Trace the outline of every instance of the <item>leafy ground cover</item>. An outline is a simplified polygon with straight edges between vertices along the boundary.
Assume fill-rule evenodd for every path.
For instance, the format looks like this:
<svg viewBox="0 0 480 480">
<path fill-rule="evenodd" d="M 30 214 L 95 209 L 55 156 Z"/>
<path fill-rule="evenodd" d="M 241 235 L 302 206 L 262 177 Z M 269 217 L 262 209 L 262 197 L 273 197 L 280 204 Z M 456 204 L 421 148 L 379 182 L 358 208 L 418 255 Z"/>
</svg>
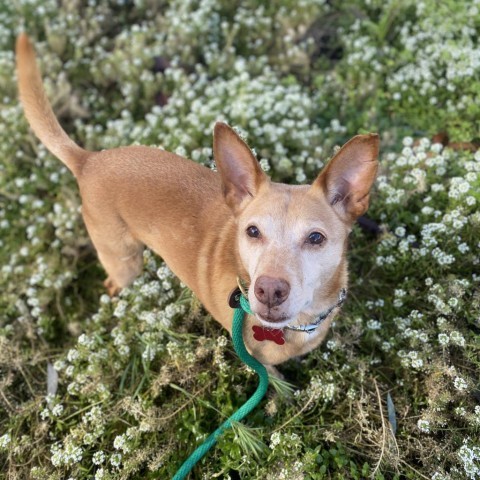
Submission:
<svg viewBox="0 0 480 480">
<path fill-rule="evenodd" d="M 351 236 L 351 293 L 325 344 L 305 357 L 285 364 L 280 368 L 293 387 L 276 380 L 266 399 L 244 425 L 236 425 L 194 471 L 192 479 L 480 479 L 480 267 L 480 154 L 478 150 L 480 107 L 480 1 L 351 1 L 299 0 L 250 1 L 176 0 L 168 1 L 24 0 L 0 4 L 0 477 L 11 479 L 102 479 L 171 478 L 186 456 L 255 389 L 255 378 L 236 358 L 226 334 L 156 256 L 146 251 L 144 274 L 117 298 L 109 299 L 102 286 L 103 273 L 81 222 L 78 190 L 70 173 L 42 147 L 30 133 L 16 97 L 13 48 L 16 32 L 25 27 L 36 43 L 50 99 L 69 133 L 87 148 L 98 149 L 137 143 L 160 146 L 212 166 L 211 134 L 214 121 L 224 119 L 244 133 L 264 167 L 277 180 L 302 183 L 311 179 L 339 144 L 360 131 L 380 131 L 382 141 L 381 168 L 369 215 L 382 229 L 378 235 L 356 228 Z"/>
</svg>

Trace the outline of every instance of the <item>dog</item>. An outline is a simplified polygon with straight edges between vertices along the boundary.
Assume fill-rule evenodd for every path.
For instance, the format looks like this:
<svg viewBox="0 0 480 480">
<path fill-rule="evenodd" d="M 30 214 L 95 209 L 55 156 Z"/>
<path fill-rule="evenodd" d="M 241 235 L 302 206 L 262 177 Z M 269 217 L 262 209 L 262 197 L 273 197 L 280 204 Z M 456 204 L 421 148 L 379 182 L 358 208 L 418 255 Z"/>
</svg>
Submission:
<svg viewBox="0 0 480 480">
<path fill-rule="evenodd" d="M 263 364 L 273 366 L 310 351 L 321 343 L 345 298 L 348 278 L 346 253 L 349 233 L 356 219 L 367 211 L 371 187 L 377 174 L 379 141 L 377 134 L 358 135 L 346 143 L 333 157 L 311 185 L 290 185 L 275 183 L 264 173 L 248 145 L 225 123 L 215 123 L 213 149 L 217 172 L 175 154 L 156 148 L 141 146 L 122 147 L 98 152 L 87 151 L 70 139 L 59 123 L 45 94 L 33 47 L 25 33 L 17 38 L 16 53 L 19 93 L 26 117 L 33 131 L 48 150 L 65 164 L 77 179 L 82 201 L 82 214 L 87 230 L 107 275 L 105 285 L 110 295 L 114 295 L 132 282 L 143 268 L 143 248 L 147 246 L 162 258 L 176 275 L 191 289 L 216 320 L 231 333 L 233 312 L 229 304 L 238 279 L 250 286 L 247 295 L 253 313 L 244 321 L 244 341 L 249 351 Z"/>
</svg>

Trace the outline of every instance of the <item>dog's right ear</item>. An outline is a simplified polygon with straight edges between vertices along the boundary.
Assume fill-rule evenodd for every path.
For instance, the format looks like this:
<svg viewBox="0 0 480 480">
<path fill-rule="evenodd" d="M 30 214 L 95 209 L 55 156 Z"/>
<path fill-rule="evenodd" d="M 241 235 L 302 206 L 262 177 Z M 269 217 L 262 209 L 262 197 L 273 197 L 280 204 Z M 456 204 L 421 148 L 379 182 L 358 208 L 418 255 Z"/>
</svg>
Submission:
<svg viewBox="0 0 480 480">
<path fill-rule="evenodd" d="M 221 122 L 216 122 L 214 129 L 214 139 L 213 146 L 214 156 L 218 171 L 221 176 L 224 196 L 227 204 L 235 211 L 238 211 L 244 201 L 255 196 L 263 182 L 268 181 L 268 178 L 262 170 L 257 160 L 248 146 L 231 127 L 226 124 Z"/>
</svg>

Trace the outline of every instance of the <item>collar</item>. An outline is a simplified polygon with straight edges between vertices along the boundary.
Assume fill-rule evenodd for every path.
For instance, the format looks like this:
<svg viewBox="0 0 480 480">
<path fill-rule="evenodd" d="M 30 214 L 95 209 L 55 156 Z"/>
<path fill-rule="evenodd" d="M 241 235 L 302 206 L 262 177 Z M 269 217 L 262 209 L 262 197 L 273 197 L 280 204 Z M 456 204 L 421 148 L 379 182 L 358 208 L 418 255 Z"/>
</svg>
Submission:
<svg viewBox="0 0 480 480">
<path fill-rule="evenodd" d="M 320 327 L 332 312 L 343 304 L 347 296 L 347 292 L 345 288 L 342 288 L 339 293 L 338 300 L 334 305 L 330 307 L 326 310 L 318 315 L 315 321 L 307 325 L 291 326 L 288 325 L 282 328 L 287 330 L 304 332 L 309 334 L 314 332 L 318 328 Z"/>
<path fill-rule="evenodd" d="M 343 304 L 347 296 L 347 292 L 346 288 L 342 288 L 339 293 L 338 299 L 336 303 L 323 312 L 319 314 L 314 322 L 304 325 L 292 326 L 286 325 L 282 330 L 298 331 L 310 334 L 314 332 L 320 327 L 332 312 Z M 237 279 L 238 283 L 238 287 L 232 292 L 229 298 L 229 304 L 231 308 L 241 308 L 240 303 L 240 297 L 242 296 L 246 299 L 247 297 L 245 288 L 240 279 Z"/>
</svg>

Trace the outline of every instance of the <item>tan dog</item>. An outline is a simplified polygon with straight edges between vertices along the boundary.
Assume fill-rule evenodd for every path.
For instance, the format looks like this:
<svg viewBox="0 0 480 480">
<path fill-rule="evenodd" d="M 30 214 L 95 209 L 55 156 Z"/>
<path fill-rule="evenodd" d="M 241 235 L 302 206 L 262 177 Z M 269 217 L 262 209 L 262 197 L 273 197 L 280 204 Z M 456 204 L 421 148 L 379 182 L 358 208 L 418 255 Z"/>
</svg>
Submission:
<svg viewBox="0 0 480 480">
<path fill-rule="evenodd" d="M 229 126 L 217 122 L 214 131 L 214 152 L 218 173 L 184 158 L 157 148 L 130 146 L 98 152 L 86 151 L 72 141 L 60 126 L 45 95 L 33 48 L 25 34 L 17 39 L 17 62 L 19 89 L 26 116 L 33 130 L 46 147 L 70 169 L 77 179 L 83 203 L 83 218 L 100 260 L 109 275 L 105 283 L 110 295 L 129 285 L 142 269 L 142 251 L 146 245 L 160 255 L 179 278 L 192 289 L 214 318 L 231 332 L 232 312 L 228 302 L 239 277 L 250 286 L 248 297 L 253 313 L 245 323 L 244 338 L 248 348 L 263 364 L 274 365 L 315 348 L 323 339 L 344 297 L 347 284 L 347 239 L 354 220 L 368 209 L 370 189 L 377 172 L 378 136 L 374 134 L 356 136 L 343 146 L 311 185 L 296 186 L 274 183 L 265 175 L 249 148 Z"/>
</svg>

